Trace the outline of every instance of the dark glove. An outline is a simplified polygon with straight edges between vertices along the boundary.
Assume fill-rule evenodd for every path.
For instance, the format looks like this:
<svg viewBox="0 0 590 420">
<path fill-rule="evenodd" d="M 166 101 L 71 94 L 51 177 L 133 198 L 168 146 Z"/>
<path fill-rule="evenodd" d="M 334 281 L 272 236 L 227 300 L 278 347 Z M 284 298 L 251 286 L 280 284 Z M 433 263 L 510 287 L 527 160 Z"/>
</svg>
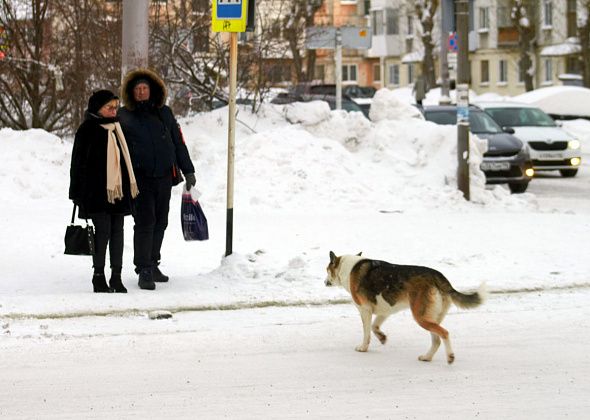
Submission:
<svg viewBox="0 0 590 420">
<path fill-rule="evenodd" d="M 186 175 L 185 173 L 186 187 L 187 191 L 191 191 L 189 190 L 196 185 L 196 178 L 194 174 L 195 173 L 187 173 Z"/>
</svg>

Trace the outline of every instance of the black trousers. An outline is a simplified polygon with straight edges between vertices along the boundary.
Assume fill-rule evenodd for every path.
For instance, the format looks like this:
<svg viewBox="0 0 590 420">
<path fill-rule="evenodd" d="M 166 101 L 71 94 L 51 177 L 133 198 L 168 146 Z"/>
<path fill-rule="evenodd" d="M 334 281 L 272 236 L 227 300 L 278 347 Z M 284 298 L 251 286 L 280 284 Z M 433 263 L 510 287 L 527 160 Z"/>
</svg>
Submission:
<svg viewBox="0 0 590 420">
<path fill-rule="evenodd" d="M 95 253 L 93 256 L 93 266 L 95 274 L 104 272 L 107 246 L 108 244 L 110 261 L 112 272 L 120 274 L 122 269 L 123 261 L 124 233 L 124 216 L 116 214 L 99 213 L 97 214 L 89 214 L 95 228 Z"/>
<path fill-rule="evenodd" d="M 161 258 L 160 253 L 165 231 L 168 224 L 169 203 L 170 203 L 172 184 L 172 175 L 159 178 L 152 178 L 141 176 L 137 177 L 138 187 L 140 192 L 135 201 L 134 228 L 134 263 L 138 272 L 145 268 L 150 268 L 158 265 Z"/>
</svg>

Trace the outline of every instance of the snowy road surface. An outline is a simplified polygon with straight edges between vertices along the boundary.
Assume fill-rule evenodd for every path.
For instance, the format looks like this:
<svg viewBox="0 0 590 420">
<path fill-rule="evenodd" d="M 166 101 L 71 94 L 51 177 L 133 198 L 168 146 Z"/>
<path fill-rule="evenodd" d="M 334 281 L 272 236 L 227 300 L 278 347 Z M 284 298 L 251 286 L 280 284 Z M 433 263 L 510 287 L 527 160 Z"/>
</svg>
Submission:
<svg viewBox="0 0 590 420">
<path fill-rule="evenodd" d="M 351 305 L 176 313 L 171 320 L 150 321 L 147 316 L 125 317 L 95 317 L 54 320 L 11 320 L 0 327 L 0 419 L 73 419 L 92 418 L 191 419 L 248 418 L 453 419 L 588 419 L 590 387 L 590 365 L 586 356 L 590 345 L 590 288 L 491 296 L 486 305 L 471 311 L 452 310 L 443 324 L 450 330 L 456 355 L 456 364 L 446 365 L 441 348 L 431 363 L 417 362 L 417 356 L 429 348 L 429 336 L 416 326 L 408 313 L 396 314 L 383 325 L 390 341 L 383 347 L 373 339 L 369 353 L 361 354 L 352 350 L 361 337 L 359 316 Z"/>
</svg>

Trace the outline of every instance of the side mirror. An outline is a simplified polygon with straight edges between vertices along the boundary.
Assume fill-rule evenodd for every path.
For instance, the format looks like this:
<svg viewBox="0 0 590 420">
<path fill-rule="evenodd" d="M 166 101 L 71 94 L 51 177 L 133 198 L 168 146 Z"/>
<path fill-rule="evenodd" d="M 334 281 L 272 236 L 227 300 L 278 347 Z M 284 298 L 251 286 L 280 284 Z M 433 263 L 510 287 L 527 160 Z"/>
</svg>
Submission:
<svg viewBox="0 0 590 420">
<path fill-rule="evenodd" d="M 514 128 L 510 127 L 503 127 L 503 131 L 506 133 L 510 134 L 514 134 L 515 132 Z"/>
</svg>

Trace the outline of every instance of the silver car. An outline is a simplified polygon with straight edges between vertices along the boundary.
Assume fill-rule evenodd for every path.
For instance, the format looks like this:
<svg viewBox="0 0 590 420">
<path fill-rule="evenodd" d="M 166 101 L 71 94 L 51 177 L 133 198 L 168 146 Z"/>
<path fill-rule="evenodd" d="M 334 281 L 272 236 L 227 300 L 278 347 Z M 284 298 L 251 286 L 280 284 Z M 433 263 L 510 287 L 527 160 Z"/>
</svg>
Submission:
<svg viewBox="0 0 590 420">
<path fill-rule="evenodd" d="M 580 141 L 557 125 L 553 119 L 543 111 L 537 107 L 525 104 L 509 102 L 476 102 L 476 105 L 483 109 L 504 129 L 513 129 L 515 136 L 528 144 L 530 154 L 533 165 L 535 171 L 559 170 L 563 177 L 572 177 L 576 175 L 581 163 L 581 146 Z"/>
</svg>

